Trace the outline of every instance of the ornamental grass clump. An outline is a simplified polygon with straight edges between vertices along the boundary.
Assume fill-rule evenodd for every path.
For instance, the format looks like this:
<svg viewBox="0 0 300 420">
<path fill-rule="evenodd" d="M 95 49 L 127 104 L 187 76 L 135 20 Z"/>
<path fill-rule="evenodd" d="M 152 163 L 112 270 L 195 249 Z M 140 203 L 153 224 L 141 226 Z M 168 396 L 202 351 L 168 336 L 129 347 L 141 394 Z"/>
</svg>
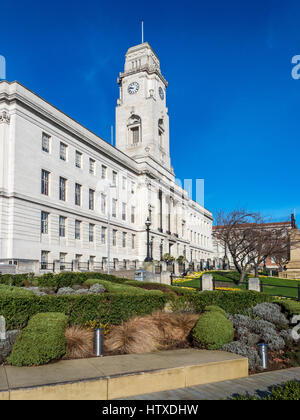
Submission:
<svg viewBox="0 0 300 420">
<path fill-rule="evenodd" d="M 92 357 L 94 352 L 93 345 L 94 333 L 92 329 L 85 328 L 78 326 L 71 326 L 66 329 L 65 333 L 66 345 L 66 355 L 63 357 L 66 359 L 74 359 L 87 358 Z"/>
<path fill-rule="evenodd" d="M 205 348 L 209 350 L 216 350 L 222 348 L 223 345 L 232 341 L 234 337 L 234 330 L 232 322 L 225 317 L 219 310 L 209 310 L 202 315 L 196 325 L 192 332 L 194 340 L 200 347 Z"/>
<path fill-rule="evenodd" d="M 7 362 L 15 366 L 23 366 L 40 365 L 48 363 L 53 360 L 59 360 L 66 352 L 66 347 L 65 330 L 67 326 L 67 316 L 61 313 L 40 313 L 33 316 L 29 321 L 27 327 L 22 330 L 17 339 L 10 356 L 7 360 Z"/>
</svg>

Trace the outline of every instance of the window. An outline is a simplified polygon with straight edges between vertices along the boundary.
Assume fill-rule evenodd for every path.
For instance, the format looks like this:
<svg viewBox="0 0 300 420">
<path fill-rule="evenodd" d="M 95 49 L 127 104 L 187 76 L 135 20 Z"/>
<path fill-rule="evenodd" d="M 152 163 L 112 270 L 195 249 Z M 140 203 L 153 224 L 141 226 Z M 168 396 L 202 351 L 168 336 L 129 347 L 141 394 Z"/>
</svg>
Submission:
<svg viewBox="0 0 300 420">
<path fill-rule="evenodd" d="M 159 145 L 162 149 L 164 146 L 164 128 L 163 119 L 160 119 L 158 123 L 158 135 L 159 141 Z"/>
<path fill-rule="evenodd" d="M 82 153 L 81 153 L 78 151 L 76 151 L 75 156 L 75 165 L 77 168 L 81 168 L 82 166 Z"/>
<path fill-rule="evenodd" d="M 60 270 L 62 270 L 62 271 L 66 269 L 65 262 L 66 264 L 66 261 L 67 253 L 60 253 L 59 256 L 60 266 Z"/>
<path fill-rule="evenodd" d="M 115 187 L 117 184 L 117 172 L 113 171 L 112 174 L 112 183 Z"/>
<path fill-rule="evenodd" d="M 76 183 L 75 186 L 75 205 L 76 205 L 80 206 L 81 204 L 81 185 Z"/>
<path fill-rule="evenodd" d="M 135 208 L 133 205 L 131 208 L 131 223 L 135 223 Z"/>
<path fill-rule="evenodd" d="M 62 201 L 66 201 L 66 179 L 62 177 L 60 177 L 59 180 L 59 199 Z"/>
<path fill-rule="evenodd" d="M 102 179 L 106 179 L 107 173 L 107 167 L 103 165 L 102 164 L 101 171 L 101 177 Z"/>
<path fill-rule="evenodd" d="M 76 240 L 80 240 L 81 236 L 81 222 L 79 220 L 75 220 L 75 238 Z"/>
<path fill-rule="evenodd" d="M 94 190 L 90 189 L 89 190 L 89 208 L 90 210 L 94 210 L 94 198 L 95 194 Z"/>
<path fill-rule="evenodd" d="M 48 171 L 44 170 L 42 170 L 41 177 L 41 193 L 48 196 L 49 194 L 49 181 L 50 173 Z"/>
<path fill-rule="evenodd" d="M 122 220 L 125 221 L 126 221 L 126 203 L 122 203 Z"/>
<path fill-rule="evenodd" d="M 135 184 L 132 180 L 131 185 L 131 194 L 134 194 L 135 192 Z"/>
<path fill-rule="evenodd" d="M 117 245 L 117 230 L 113 230 L 112 235 L 112 245 L 115 246 Z"/>
<path fill-rule="evenodd" d="M 141 142 L 141 119 L 140 117 L 136 115 L 132 115 L 129 119 L 128 124 L 128 128 L 129 144 L 134 145 L 136 145 Z"/>
<path fill-rule="evenodd" d="M 127 234 L 128 233 L 124 232 L 122 234 L 122 247 L 125 248 L 126 248 L 126 244 Z"/>
<path fill-rule="evenodd" d="M 96 225 L 92 224 L 89 224 L 89 242 L 94 242 L 94 226 Z"/>
<path fill-rule="evenodd" d="M 93 175 L 95 175 L 95 160 L 94 160 L 90 158 L 89 161 L 89 173 Z"/>
<path fill-rule="evenodd" d="M 68 160 L 67 159 L 67 145 L 61 142 L 60 145 L 60 159 L 64 161 Z"/>
<path fill-rule="evenodd" d="M 112 217 L 117 217 L 117 199 L 112 199 Z"/>
<path fill-rule="evenodd" d="M 104 244 L 106 244 L 106 229 L 105 227 L 101 227 L 101 242 L 102 246 Z"/>
<path fill-rule="evenodd" d="M 50 136 L 44 133 L 42 135 L 42 150 L 45 152 L 49 153 L 50 151 Z"/>
<path fill-rule="evenodd" d="M 132 234 L 132 249 L 135 249 L 135 239 L 136 235 L 134 234 Z"/>
<path fill-rule="evenodd" d="M 41 253 L 41 269 L 44 270 L 48 268 L 48 261 L 49 255 L 49 251 L 46 251 L 42 250 Z"/>
<path fill-rule="evenodd" d="M 49 213 L 42 211 L 41 214 L 41 233 L 44 234 L 48 234 L 48 219 Z"/>
<path fill-rule="evenodd" d="M 59 217 L 59 236 L 61 237 L 65 237 L 66 235 L 66 217 L 60 216 Z"/>
<path fill-rule="evenodd" d="M 101 211 L 104 215 L 106 212 L 106 195 L 102 193 L 101 194 Z"/>
</svg>

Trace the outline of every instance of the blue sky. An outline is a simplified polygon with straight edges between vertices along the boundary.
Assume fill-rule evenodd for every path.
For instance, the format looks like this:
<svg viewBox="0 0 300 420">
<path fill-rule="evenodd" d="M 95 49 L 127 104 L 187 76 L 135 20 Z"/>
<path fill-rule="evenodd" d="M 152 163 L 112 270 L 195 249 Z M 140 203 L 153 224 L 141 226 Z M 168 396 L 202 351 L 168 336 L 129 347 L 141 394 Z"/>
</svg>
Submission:
<svg viewBox="0 0 300 420">
<path fill-rule="evenodd" d="M 145 40 L 149 42 L 160 58 L 162 71 L 169 83 L 167 96 L 170 118 L 172 164 L 179 179 L 205 178 L 205 205 L 211 210 L 243 207 L 262 212 L 278 220 L 287 219 L 293 208 L 300 215 L 299 175 L 300 139 L 299 121 L 300 81 L 291 78 L 292 56 L 300 54 L 300 4 L 295 0 L 271 0 L 159 1 L 146 2 L 136 1 L 54 1 L 48 3 L 15 0 L 1 4 L 1 40 L 0 55 L 6 56 L 8 81 L 17 80 L 105 139 L 110 141 L 110 127 L 114 122 L 115 105 L 118 96 L 117 75 L 123 70 L 125 53 L 130 46 L 140 43 L 141 38 L 140 21 L 145 20 Z"/>
</svg>

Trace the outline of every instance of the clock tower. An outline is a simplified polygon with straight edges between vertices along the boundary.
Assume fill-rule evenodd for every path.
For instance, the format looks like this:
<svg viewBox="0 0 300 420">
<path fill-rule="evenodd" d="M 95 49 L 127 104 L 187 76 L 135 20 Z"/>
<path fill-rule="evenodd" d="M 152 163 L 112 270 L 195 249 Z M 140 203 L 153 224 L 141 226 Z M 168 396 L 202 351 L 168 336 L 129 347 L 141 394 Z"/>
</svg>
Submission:
<svg viewBox="0 0 300 420">
<path fill-rule="evenodd" d="M 126 56 L 124 72 L 120 74 L 118 81 L 120 92 L 120 96 L 117 102 L 116 115 L 116 147 L 138 162 L 142 162 L 146 160 L 151 159 L 165 168 L 170 171 L 171 170 L 169 146 L 169 122 L 168 109 L 166 105 L 166 91 L 168 84 L 161 73 L 160 66 L 160 60 L 147 42 L 130 48 L 127 52 Z"/>
</svg>

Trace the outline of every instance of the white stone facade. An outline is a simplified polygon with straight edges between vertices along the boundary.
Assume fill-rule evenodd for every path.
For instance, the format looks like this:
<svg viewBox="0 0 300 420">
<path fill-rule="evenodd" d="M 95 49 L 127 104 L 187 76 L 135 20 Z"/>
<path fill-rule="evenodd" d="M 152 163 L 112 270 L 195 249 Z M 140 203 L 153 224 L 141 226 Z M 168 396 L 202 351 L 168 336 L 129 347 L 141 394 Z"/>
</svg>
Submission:
<svg viewBox="0 0 300 420">
<path fill-rule="evenodd" d="M 116 148 L 111 145 L 17 82 L 9 83 L 5 81 L 0 83 L 0 262 L 52 261 L 60 260 L 67 262 L 78 260 L 82 263 L 89 261 L 99 262 L 108 258 L 108 237 L 110 231 L 110 260 L 144 261 L 147 248 L 145 221 L 151 215 L 152 257 L 158 261 L 163 253 L 170 253 L 175 257 L 186 255 L 187 260 L 206 260 L 212 257 L 212 214 L 189 198 L 186 192 L 176 184 L 169 153 L 169 120 L 166 98 L 167 83 L 160 72 L 159 61 L 148 43 L 129 49 L 126 57 L 125 72 L 119 75 L 120 95 L 116 112 Z M 132 84 L 131 89 L 137 92 L 129 93 L 128 88 Z M 110 229 L 107 223 L 110 214 Z"/>
</svg>

